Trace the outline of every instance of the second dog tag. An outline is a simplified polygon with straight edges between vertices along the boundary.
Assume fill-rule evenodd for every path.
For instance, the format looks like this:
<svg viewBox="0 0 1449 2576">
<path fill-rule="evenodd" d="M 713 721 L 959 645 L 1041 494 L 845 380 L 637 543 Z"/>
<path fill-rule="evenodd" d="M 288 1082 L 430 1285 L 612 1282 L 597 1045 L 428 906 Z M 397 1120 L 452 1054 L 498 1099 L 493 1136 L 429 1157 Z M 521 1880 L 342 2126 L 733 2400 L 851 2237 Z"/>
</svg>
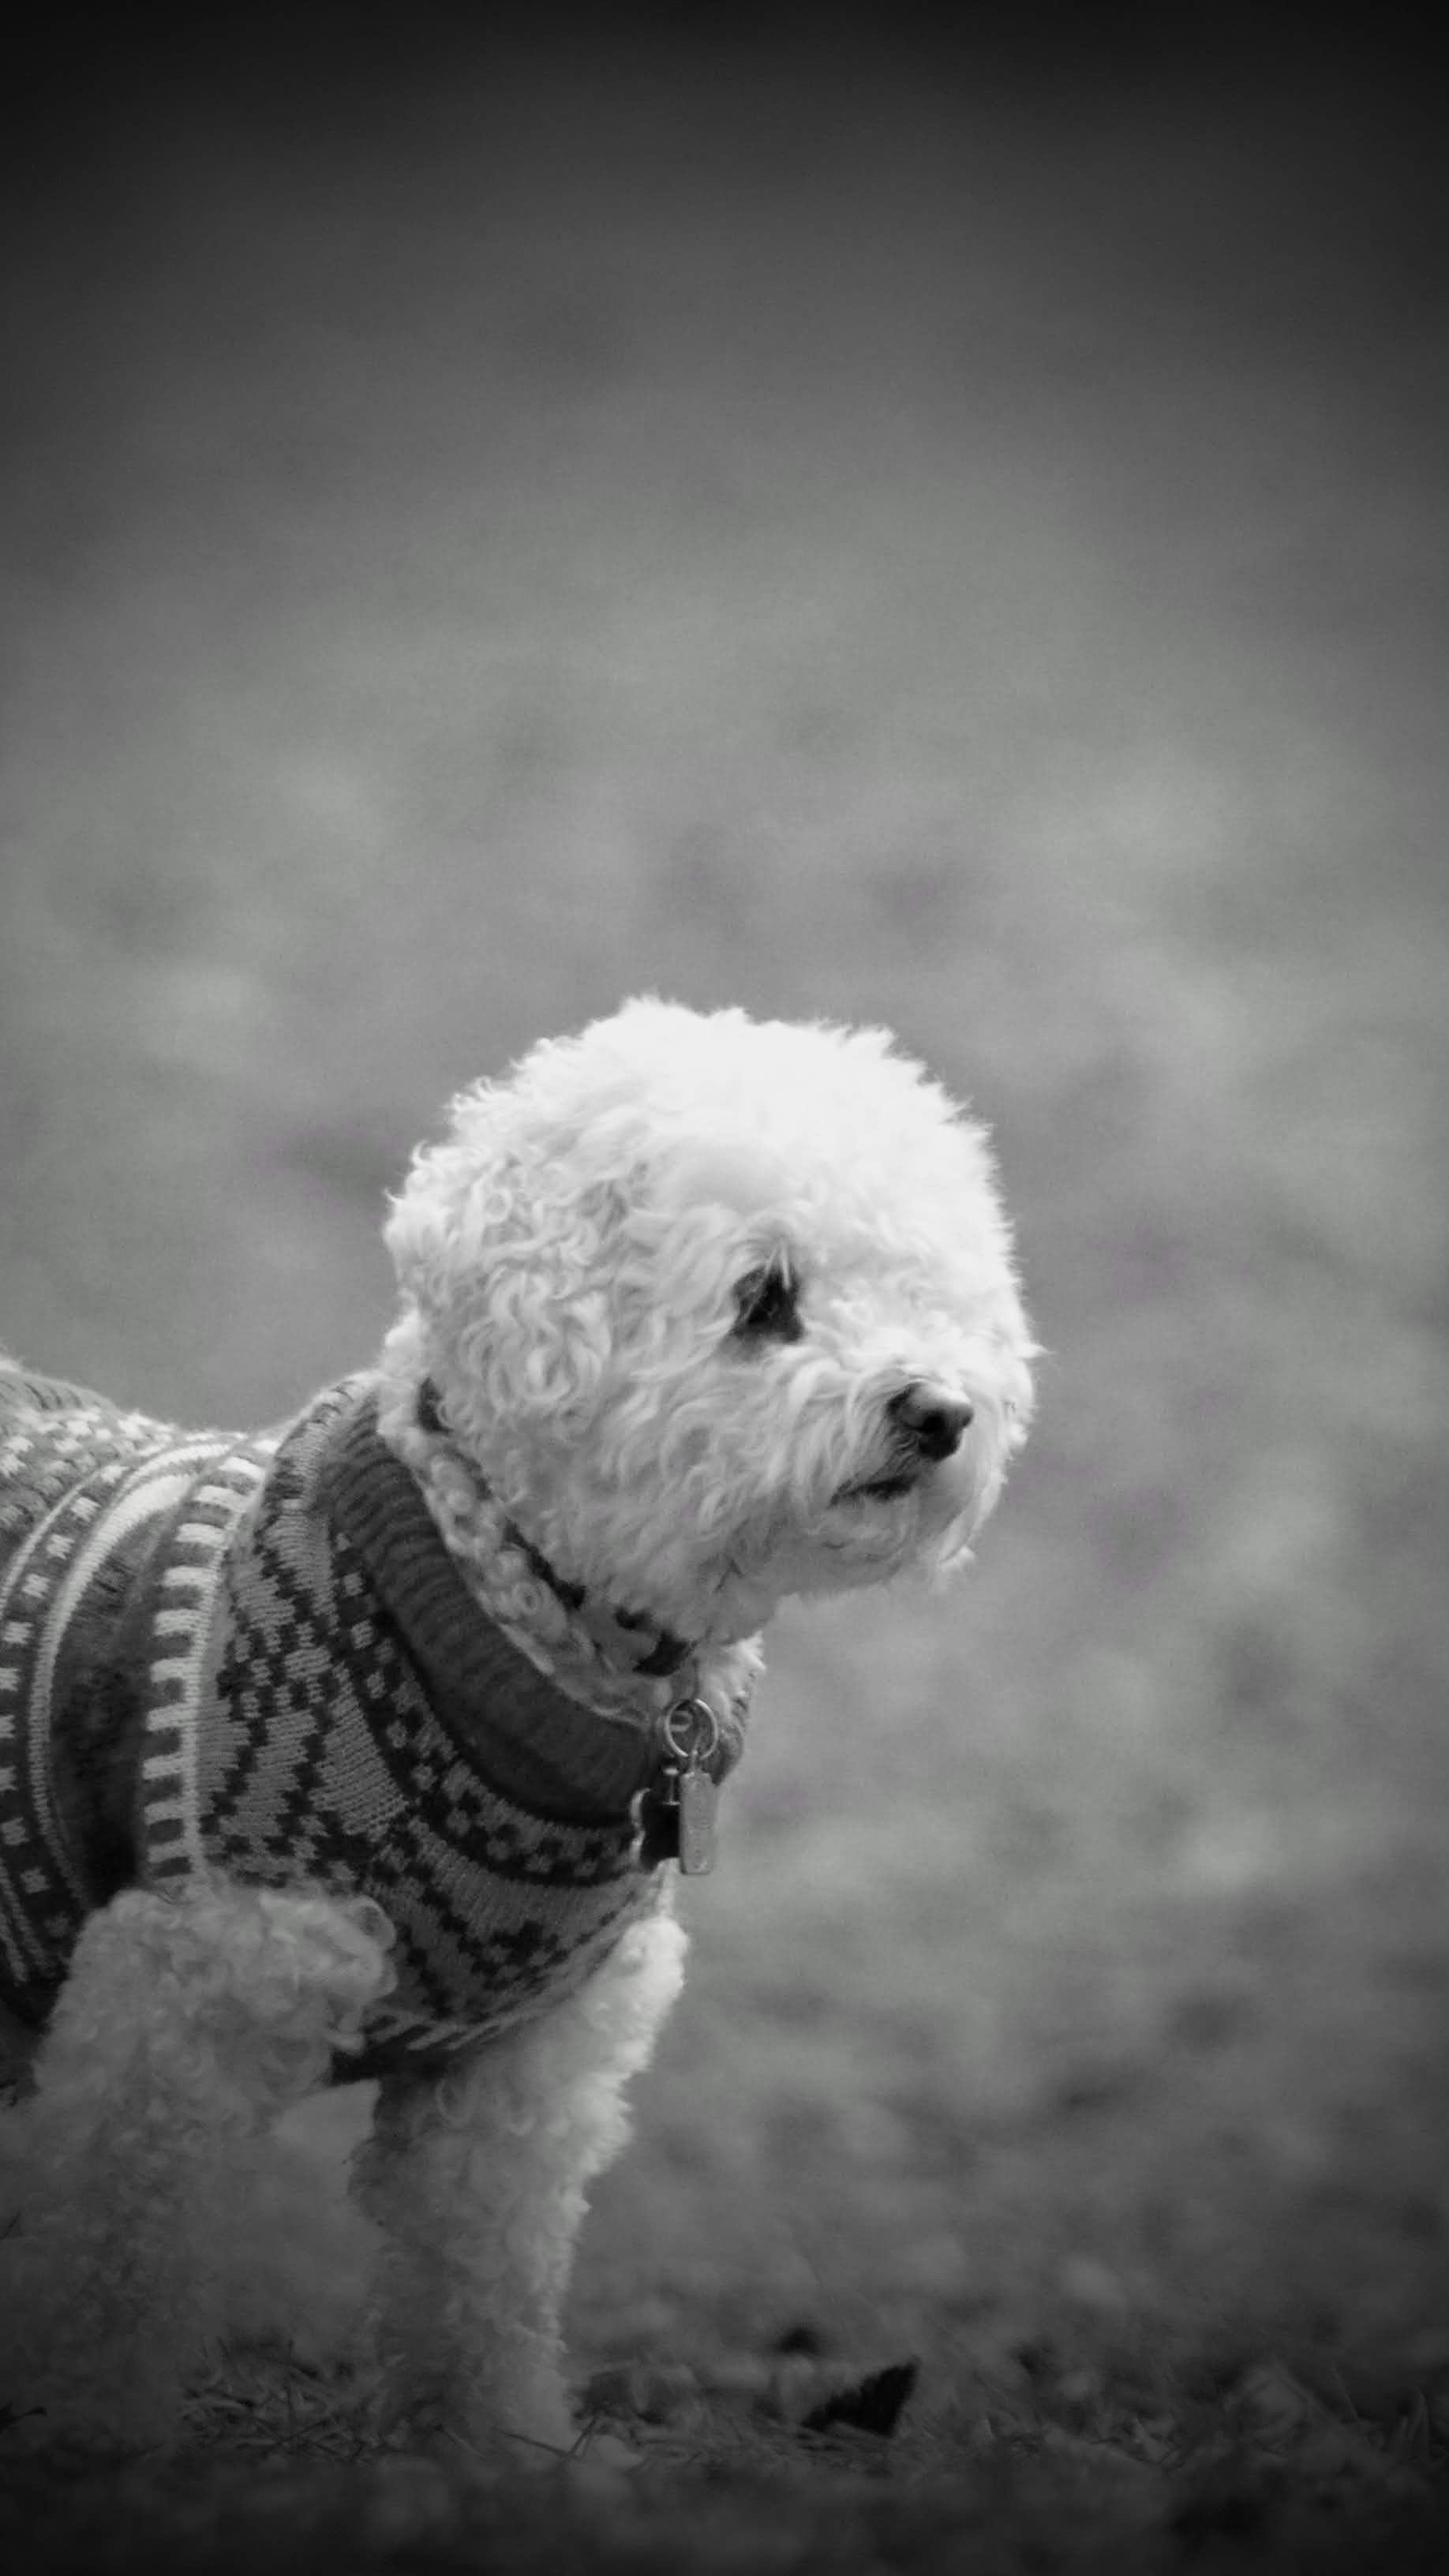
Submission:
<svg viewBox="0 0 1449 2576">
<path fill-rule="evenodd" d="M 681 1774 L 678 1784 L 678 1865 L 682 1875 L 704 1875 L 713 1871 L 716 1856 L 715 1825 L 717 1790 L 715 1782 L 703 1768 L 689 1768 Z"/>
<path fill-rule="evenodd" d="M 639 1804 L 638 1815 L 640 1831 L 638 1862 L 640 1867 L 651 1871 L 667 1861 L 680 1862 L 680 1816 L 677 1768 L 666 1773 L 663 1783 L 656 1783 L 644 1792 Z"/>
</svg>

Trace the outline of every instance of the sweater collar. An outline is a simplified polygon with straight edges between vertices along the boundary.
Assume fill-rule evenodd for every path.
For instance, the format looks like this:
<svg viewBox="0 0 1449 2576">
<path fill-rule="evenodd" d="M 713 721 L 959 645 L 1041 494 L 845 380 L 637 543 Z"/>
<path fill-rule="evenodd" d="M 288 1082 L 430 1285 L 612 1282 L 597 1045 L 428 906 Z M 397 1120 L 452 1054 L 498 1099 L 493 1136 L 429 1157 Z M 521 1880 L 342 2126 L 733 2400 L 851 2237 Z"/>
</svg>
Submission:
<svg viewBox="0 0 1449 2576">
<path fill-rule="evenodd" d="M 654 1728 L 589 1710 L 559 1690 L 478 1606 L 441 1538 L 414 1476 L 378 1435 L 375 1383 L 363 1379 L 328 1428 L 314 1471 L 313 1499 L 330 1524 L 353 1547 L 423 1682 L 430 1705 L 464 1759 L 496 1789 L 528 1809 L 580 1823 L 622 1821 L 633 1799 L 659 1771 L 661 1750 Z"/>
<path fill-rule="evenodd" d="M 609 1655 L 637 1675 L 648 1678 L 668 1677 L 682 1670 L 696 1650 L 668 1628 L 655 1628 L 645 1614 L 592 1601 L 584 1585 L 563 1577 L 509 1517 L 504 1524 L 509 1541 L 522 1555 L 536 1577 L 548 1587 L 572 1617 L 577 1618 Z M 425 1378 L 417 1393 L 417 1419 L 425 1432 L 445 1440 L 450 1437 L 437 1388 L 432 1378 Z M 482 1494 L 489 1495 L 491 1490 L 476 1466 L 468 1468 Z"/>
</svg>

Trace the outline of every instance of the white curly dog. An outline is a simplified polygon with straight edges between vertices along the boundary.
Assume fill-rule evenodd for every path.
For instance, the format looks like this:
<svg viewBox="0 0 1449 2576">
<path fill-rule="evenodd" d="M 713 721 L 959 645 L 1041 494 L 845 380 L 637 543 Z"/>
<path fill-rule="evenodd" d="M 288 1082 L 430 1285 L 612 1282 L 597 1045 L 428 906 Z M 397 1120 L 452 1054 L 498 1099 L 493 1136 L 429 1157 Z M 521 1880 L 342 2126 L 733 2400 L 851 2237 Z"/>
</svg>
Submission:
<svg viewBox="0 0 1449 2576">
<path fill-rule="evenodd" d="M 393 2414 L 483 2449 L 572 2443 L 559 2317 L 588 2186 L 623 2142 L 625 2084 L 648 2058 L 683 1971 L 673 1876 L 711 1865 L 716 1791 L 739 1752 L 763 1626 L 779 1601 L 961 1564 L 1030 1419 L 1032 1345 L 984 1134 L 883 1032 L 752 1020 L 641 999 L 460 1097 L 445 1142 L 418 1155 L 386 1229 L 403 1293 L 377 1368 L 327 1389 L 278 1433 L 185 1433 L 9 1363 L 0 1367 L 0 2061 L 9 2055 L 18 2213 L 0 2263 L 0 2401 L 42 2437 L 165 2446 L 262 2236 L 277 2119 L 338 2076 L 377 2079 L 377 2114 L 356 2162 L 356 2199 L 382 2231 L 374 2321 Z"/>
</svg>

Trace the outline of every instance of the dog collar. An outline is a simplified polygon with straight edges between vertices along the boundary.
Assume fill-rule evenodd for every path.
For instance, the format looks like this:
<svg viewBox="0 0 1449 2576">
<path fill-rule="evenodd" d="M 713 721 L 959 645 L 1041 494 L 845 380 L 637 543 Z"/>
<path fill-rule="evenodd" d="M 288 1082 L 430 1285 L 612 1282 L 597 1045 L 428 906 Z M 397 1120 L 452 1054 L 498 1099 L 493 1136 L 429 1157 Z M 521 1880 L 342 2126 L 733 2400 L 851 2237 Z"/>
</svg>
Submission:
<svg viewBox="0 0 1449 2576">
<path fill-rule="evenodd" d="M 606 1654 L 642 1678 L 666 1678 L 682 1671 L 698 1651 L 667 1628 L 654 1628 L 646 1615 L 591 1601 L 586 1588 L 561 1575 L 507 1514 L 503 1526 L 509 1544 L 518 1550 L 531 1570 Z M 418 1389 L 416 1416 L 420 1427 L 432 1436 L 451 1439 L 435 1381 L 426 1377 Z M 493 1499 L 488 1482 L 470 1459 L 468 1469 L 482 1494 Z M 640 1642 L 647 1640 L 643 1654 L 634 1651 Z"/>
</svg>

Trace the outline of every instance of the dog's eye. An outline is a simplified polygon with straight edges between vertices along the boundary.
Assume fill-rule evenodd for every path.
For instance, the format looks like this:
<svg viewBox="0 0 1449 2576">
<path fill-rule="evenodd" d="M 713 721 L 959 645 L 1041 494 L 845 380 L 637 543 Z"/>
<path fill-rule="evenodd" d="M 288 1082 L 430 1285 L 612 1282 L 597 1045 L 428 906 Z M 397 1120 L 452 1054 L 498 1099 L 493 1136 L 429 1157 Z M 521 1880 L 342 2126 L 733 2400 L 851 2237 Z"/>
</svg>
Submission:
<svg viewBox="0 0 1449 2576">
<path fill-rule="evenodd" d="M 798 1284 L 784 1262 L 777 1260 L 749 1274 L 737 1287 L 736 1335 L 746 1339 L 799 1340 L 804 1330 L 798 1311 Z"/>
</svg>

